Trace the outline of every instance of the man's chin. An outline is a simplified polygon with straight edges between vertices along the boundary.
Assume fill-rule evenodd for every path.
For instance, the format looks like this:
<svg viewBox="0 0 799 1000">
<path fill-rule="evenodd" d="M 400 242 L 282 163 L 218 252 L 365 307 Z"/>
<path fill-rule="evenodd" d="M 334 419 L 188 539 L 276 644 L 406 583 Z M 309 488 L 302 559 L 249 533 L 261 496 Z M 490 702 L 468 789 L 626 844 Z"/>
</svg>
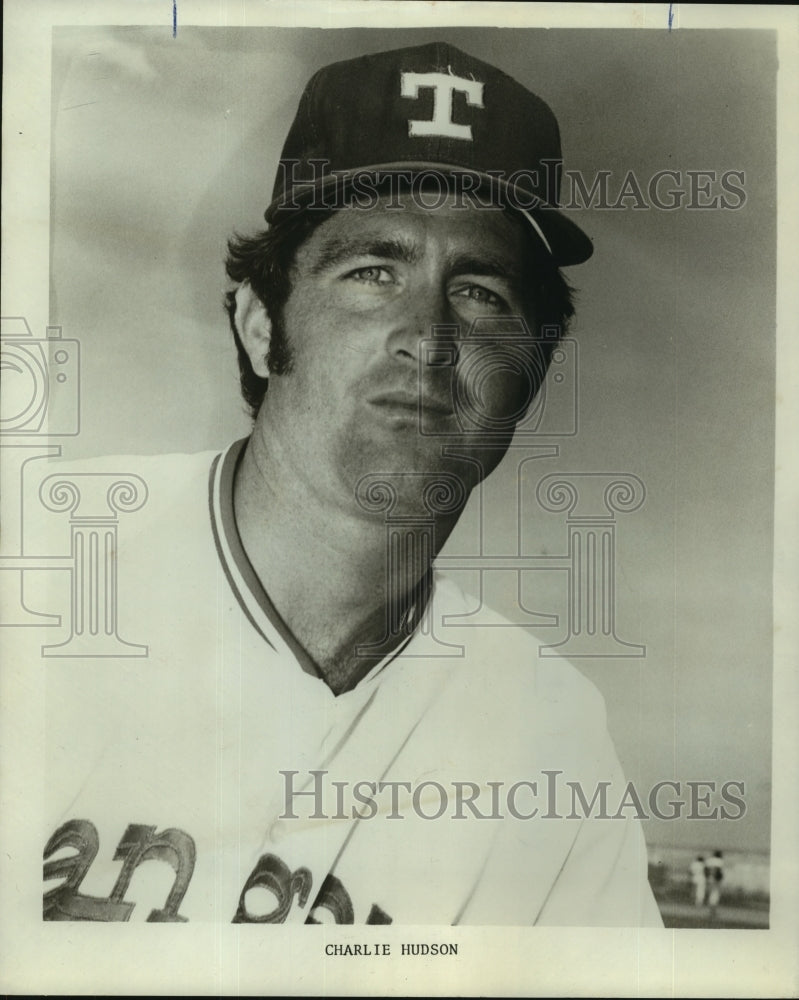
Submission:
<svg viewBox="0 0 799 1000">
<path fill-rule="evenodd" d="M 384 426 L 362 427 L 348 442 L 341 456 L 342 479 L 360 507 L 367 513 L 383 513 L 387 518 L 410 517 L 457 516 L 465 504 L 472 489 L 495 468 L 507 450 L 509 441 L 489 436 L 477 439 L 460 435 L 426 436 L 403 427 L 389 432 Z"/>
</svg>

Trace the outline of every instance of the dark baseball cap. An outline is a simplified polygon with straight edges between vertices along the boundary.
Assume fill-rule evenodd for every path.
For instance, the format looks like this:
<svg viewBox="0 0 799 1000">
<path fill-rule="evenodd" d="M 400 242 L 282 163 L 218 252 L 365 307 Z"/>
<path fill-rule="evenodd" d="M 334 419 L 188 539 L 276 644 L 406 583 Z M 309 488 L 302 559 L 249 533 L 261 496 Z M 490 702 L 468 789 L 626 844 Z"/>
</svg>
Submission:
<svg viewBox="0 0 799 1000">
<path fill-rule="evenodd" d="M 409 178 L 440 177 L 479 198 L 524 214 L 557 265 L 579 264 L 592 256 L 593 244 L 581 229 L 557 210 L 562 162 L 558 122 L 546 103 L 502 71 L 446 43 L 438 42 L 345 60 L 320 69 L 307 84 L 283 149 L 271 202 L 264 216 L 272 224 L 294 212 L 316 207 L 337 207 L 330 199 L 368 177 L 378 182 L 391 174 Z"/>
</svg>

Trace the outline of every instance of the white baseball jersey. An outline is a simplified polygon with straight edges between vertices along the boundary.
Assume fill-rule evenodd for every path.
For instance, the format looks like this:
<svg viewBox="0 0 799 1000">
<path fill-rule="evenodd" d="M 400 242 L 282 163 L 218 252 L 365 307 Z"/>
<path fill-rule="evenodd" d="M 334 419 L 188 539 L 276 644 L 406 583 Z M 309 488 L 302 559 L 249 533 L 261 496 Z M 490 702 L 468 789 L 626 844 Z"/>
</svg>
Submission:
<svg viewBox="0 0 799 1000">
<path fill-rule="evenodd" d="M 466 623 L 474 604 L 451 580 L 437 574 L 425 615 L 406 645 L 374 667 L 352 691 L 335 696 L 314 671 L 266 596 L 242 549 L 233 517 L 232 484 L 243 441 L 222 454 L 98 460 L 82 464 L 80 472 L 135 472 L 148 484 L 147 504 L 120 524 L 117 586 L 119 635 L 147 647 L 147 656 L 47 658 L 47 756 L 44 917 L 66 920 L 444 924 L 660 925 L 648 882 L 646 850 L 639 822 L 616 807 L 623 781 L 598 692 L 574 667 L 560 659 L 538 659 L 538 643 L 525 631 L 483 612 L 479 628 Z M 601 818 L 586 806 L 608 794 Z"/>
</svg>

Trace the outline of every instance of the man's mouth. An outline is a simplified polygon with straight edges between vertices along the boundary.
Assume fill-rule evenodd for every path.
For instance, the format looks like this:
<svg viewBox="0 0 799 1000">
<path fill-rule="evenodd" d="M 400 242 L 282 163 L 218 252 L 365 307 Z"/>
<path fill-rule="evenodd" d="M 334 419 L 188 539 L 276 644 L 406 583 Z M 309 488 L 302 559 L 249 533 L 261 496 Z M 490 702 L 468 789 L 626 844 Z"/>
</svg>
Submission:
<svg viewBox="0 0 799 1000">
<path fill-rule="evenodd" d="M 388 390 L 374 395 L 368 398 L 367 402 L 371 405 L 387 411 L 410 416 L 447 416 L 452 414 L 452 402 L 418 392 L 412 392 L 405 390 Z"/>
</svg>

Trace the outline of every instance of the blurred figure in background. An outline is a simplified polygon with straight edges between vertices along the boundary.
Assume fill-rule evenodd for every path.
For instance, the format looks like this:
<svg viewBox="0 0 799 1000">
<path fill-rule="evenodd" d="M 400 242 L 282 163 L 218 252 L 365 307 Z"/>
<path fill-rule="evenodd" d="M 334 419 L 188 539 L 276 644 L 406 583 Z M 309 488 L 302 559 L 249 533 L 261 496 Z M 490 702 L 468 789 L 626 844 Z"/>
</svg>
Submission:
<svg viewBox="0 0 799 1000">
<path fill-rule="evenodd" d="M 721 885 L 724 875 L 724 865 L 722 851 L 716 850 L 705 866 L 705 876 L 708 890 L 707 901 L 710 908 L 710 914 L 712 918 L 715 918 L 721 894 Z"/>
<path fill-rule="evenodd" d="M 694 890 L 694 903 L 696 907 L 704 906 L 706 887 L 705 864 L 704 856 L 700 855 L 691 862 L 689 867 L 691 880 Z"/>
</svg>

